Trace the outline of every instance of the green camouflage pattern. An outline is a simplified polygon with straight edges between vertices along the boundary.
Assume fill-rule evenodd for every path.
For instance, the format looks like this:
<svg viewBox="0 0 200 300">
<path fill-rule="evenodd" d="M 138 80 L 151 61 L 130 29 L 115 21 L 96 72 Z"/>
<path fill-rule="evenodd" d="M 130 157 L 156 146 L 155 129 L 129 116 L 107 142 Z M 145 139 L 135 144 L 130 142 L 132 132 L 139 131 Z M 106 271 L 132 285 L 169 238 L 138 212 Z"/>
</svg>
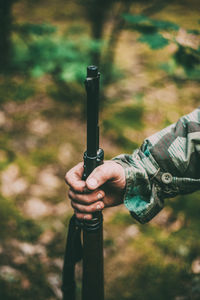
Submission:
<svg viewBox="0 0 200 300">
<path fill-rule="evenodd" d="M 177 123 L 170 125 L 159 132 L 145 139 L 141 147 L 133 152 L 131 155 L 127 154 L 119 155 L 113 159 L 124 167 L 126 178 L 126 186 L 124 198 L 124 203 L 133 217 L 141 223 L 145 223 L 151 220 L 164 206 L 164 198 L 173 197 L 177 195 L 191 193 L 200 189 L 200 107 L 189 114 L 180 118 Z"/>
</svg>

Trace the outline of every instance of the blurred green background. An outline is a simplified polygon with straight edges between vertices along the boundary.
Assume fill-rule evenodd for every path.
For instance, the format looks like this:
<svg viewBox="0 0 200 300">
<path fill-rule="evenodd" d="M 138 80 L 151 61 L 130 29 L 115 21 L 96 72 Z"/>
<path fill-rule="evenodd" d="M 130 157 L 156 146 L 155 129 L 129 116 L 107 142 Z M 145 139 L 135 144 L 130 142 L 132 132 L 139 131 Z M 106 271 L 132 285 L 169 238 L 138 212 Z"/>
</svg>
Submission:
<svg viewBox="0 0 200 300">
<path fill-rule="evenodd" d="M 123 0 L 17 0 L 1 0 L 0 6 L 0 187 L 0 298 L 6 300 L 54 300 L 61 299 L 61 278 L 64 247 L 68 222 L 73 212 L 67 199 L 67 189 L 64 182 L 65 172 L 81 160 L 85 147 L 85 92 L 83 83 L 87 65 L 97 63 L 101 72 L 101 146 L 104 148 L 107 160 L 120 153 L 130 153 L 141 144 L 144 138 L 177 120 L 182 115 L 190 112 L 199 105 L 200 83 L 200 11 L 199 1 Z M 107 300 L 187 300 L 200 299 L 200 241 L 199 237 L 200 215 L 199 193 L 166 200 L 164 209 L 149 224 L 141 225 L 134 221 L 123 206 L 105 210 L 104 215 L 105 290 Z M 77 267 L 78 290 L 78 300 L 80 296 L 81 265 Z"/>
</svg>

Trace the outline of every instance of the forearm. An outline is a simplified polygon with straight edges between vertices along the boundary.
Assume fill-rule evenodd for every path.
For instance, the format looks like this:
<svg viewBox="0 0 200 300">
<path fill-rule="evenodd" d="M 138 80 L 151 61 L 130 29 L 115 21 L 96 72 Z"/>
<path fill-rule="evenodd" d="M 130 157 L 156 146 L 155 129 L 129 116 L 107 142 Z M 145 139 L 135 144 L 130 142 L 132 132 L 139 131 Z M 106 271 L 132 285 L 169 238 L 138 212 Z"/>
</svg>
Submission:
<svg viewBox="0 0 200 300">
<path fill-rule="evenodd" d="M 197 109 L 190 114 L 181 118 L 177 123 L 172 125 L 153 135 L 146 139 L 140 148 L 134 151 L 132 155 L 121 155 L 113 159 L 123 166 L 126 174 L 126 189 L 124 199 L 124 203 L 134 217 L 142 223 L 148 222 L 162 209 L 164 202 L 164 198 L 173 197 L 179 194 L 186 194 L 200 189 L 200 109 Z"/>
</svg>

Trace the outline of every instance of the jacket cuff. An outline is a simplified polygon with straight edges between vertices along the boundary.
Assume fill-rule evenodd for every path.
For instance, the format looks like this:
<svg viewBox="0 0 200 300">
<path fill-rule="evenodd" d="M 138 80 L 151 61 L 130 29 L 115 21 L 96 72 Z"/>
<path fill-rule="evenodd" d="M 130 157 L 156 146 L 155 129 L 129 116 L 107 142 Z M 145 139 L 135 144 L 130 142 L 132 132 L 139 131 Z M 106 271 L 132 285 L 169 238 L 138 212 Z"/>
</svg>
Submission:
<svg viewBox="0 0 200 300">
<path fill-rule="evenodd" d="M 139 149 L 134 151 L 133 155 L 120 155 L 112 159 L 117 163 L 118 163 L 124 168 L 126 180 L 126 184 L 124 198 L 124 204 L 134 218 L 138 221 L 143 224 L 149 221 L 163 208 L 164 204 L 162 197 L 160 193 L 160 187 L 157 183 L 152 180 L 159 171 L 159 166 L 151 155 L 151 153 L 147 158 Z M 143 155 L 142 160 L 141 159 L 141 154 Z"/>
</svg>

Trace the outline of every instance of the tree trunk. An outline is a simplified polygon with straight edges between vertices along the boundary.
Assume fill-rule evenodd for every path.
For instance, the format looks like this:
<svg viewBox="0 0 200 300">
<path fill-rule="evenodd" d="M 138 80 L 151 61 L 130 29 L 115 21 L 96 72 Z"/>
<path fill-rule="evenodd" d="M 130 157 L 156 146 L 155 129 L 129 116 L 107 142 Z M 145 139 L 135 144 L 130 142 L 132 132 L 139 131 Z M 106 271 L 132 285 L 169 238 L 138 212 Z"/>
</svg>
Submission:
<svg viewBox="0 0 200 300">
<path fill-rule="evenodd" d="M 8 71 L 10 66 L 11 48 L 11 33 L 12 17 L 11 10 L 13 2 L 13 0 L 1 0 L 0 3 L 0 73 L 4 73 Z"/>
<path fill-rule="evenodd" d="M 88 21 L 89 21 L 91 30 L 91 38 L 97 42 L 102 40 L 103 38 L 103 32 L 106 19 L 109 12 L 112 7 L 114 0 L 81 0 L 81 2 L 85 11 L 86 16 Z M 91 59 L 91 64 L 95 65 L 100 66 L 101 56 L 101 51 L 96 49 L 94 51 L 92 48 L 90 53 Z"/>
</svg>

